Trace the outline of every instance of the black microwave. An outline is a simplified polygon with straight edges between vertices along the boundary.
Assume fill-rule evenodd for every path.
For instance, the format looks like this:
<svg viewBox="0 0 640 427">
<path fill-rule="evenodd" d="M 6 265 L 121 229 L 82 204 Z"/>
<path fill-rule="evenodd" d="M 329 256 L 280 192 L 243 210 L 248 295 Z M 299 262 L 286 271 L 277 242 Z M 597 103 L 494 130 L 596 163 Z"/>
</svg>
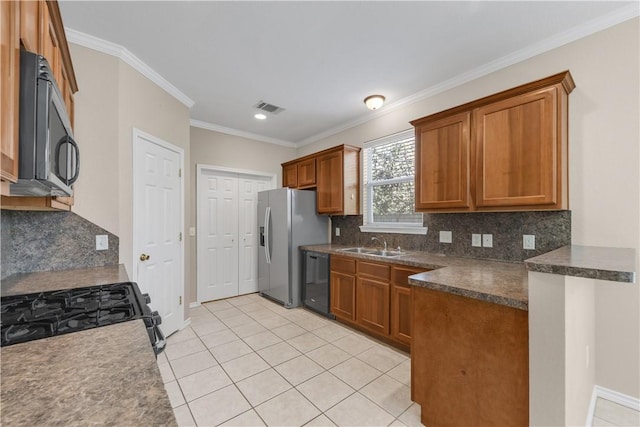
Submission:
<svg viewBox="0 0 640 427">
<path fill-rule="evenodd" d="M 10 194 L 20 196 L 71 196 L 73 192 L 71 186 L 78 178 L 80 162 L 78 146 L 74 140 L 69 117 L 60 91 L 47 61 L 43 56 L 25 51 L 21 51 L 20 69 L 18 179 L 10 188 Z"/>
</svg>

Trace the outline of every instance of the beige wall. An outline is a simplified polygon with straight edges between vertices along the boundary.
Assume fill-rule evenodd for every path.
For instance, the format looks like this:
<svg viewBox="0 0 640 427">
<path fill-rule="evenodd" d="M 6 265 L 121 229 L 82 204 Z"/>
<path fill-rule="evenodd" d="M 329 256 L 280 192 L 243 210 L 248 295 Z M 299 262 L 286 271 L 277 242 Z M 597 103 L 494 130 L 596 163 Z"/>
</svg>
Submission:
<svg viewBox="0 0 640 427">
<path fill-rule="evenodd" d="M 577 86 L 570 96 L 569 139 L 570 149 L 570 208 L 572 212 L 572 244 L 638 248 L 640 244 L 640 123 L 639 18 L 634 19 L 532 58 L 424 100 L 398 109 L 374 120 L 299 149 L 299 156 L 340 144 L 360 145 L 364 142 L 410 128 L 409 121 L 484 96 L 569 69 Z M 595 290 L 596 384 L 636 397 L 640 397 L 640 295 L 638 283 L 629 285 L 600 282 Z"/>
<path fill-rule="evenodd" d="M 189 222 L 189 227 L 196 227 L 196 164 L 200 164 L 276 174 L 277 178 L 277 186 L 281 186 L 281 163 L 296 158 L 296 149 L 261 142 L 194 127 L 191 127 L 190 145 L 191 153 L 189 192 L 191 211 Z M 188 267 L 193 279 L 185 296 L 186 301 L 192 302 L 196 301 L 196 237 L 189 237 L 187 243 L 190 261 Z"/>
<path fill-rule="evenodd" d="M 586 425 L 593 389 L 596 384 L 595 353 L 595 294 L 596 280 L 573 277 L 564 277 L 565 297 L 565 341 L 566 351 L 565 355 L 566 367 L 565 393 L 566 411 L 564 425 L 571 426 Z M 541 351 L 548 351 L 546 344 Z"/>
<path fill-rule="evenodd" d="M 120 263 L 124 263 L 131 278 L 133 270 L 132 237 L 132 137 L 134 127 L 184 149 L 185 167 L 189 166 L 189 111 L 187 107 L 118 58 L 70 43 L 71 54 L 80 90 L 75 96 L 75 135 L 81 150 L 81 168 L 80 177 L 75 187 L 75 213 L 119 236 Z M 185 259 L 185 288 L 190 279 L 188 252 Z M 190 213 L 188 197 L 185 193 L 185 226 Z M 189 192 L 186 183 L 184 192 Z"/>
<path fill-rule="evenodd" d="M 133 267 L 133 240 L 132 159 L 132 133 L 135 128 L 183 149 L 185 169 L 188 169 L 190 148 L 189 141 L 189 109 L 172 96 L 125 63 L 119 62 L 119 102 L 118 109 L 119 135 L 118 144 L 120 172 L 118 185 L 120 234 L 120 262 L 125 264 L 130 275 Z M 185 215 L 183 235 L 186 235 L 186 226 L 190 211 L 190 206 L 187 202 L 188 198 L 188 184 L 185 179 Z M 189 253 L 185 250 L 185 290 L 191 279 L 188 267 Z"/>
<path fill-rule="evenodd" d="M 70 47 L 77 79 L 80 90 L 75 95 L 75 119 L 74 131 L 81 150 L 81 166 L 79 178 L 74 187 L 75 196 L 73 211 L 79 215 L 116 235 L 120 235 L 119 222 L 118 177 L 118 66 L 119 60 L 113 56 L 105 55 L 96 51 L 71 44 Z"/>
</svg>

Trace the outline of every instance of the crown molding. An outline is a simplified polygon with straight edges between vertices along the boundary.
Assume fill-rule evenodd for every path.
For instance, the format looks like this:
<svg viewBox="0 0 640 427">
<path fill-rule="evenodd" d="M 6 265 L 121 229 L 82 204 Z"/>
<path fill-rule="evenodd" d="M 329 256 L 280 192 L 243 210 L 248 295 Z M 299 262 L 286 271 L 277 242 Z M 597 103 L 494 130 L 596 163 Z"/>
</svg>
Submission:
<svg viewBox="0 0 640 427">
<path fill-rule="evenodd" d="M 298 147 L 304 146 L 386 115 L 404 106 L 412 104 L 482 77 L 499 70 L 593 34 L 634 18 L 640 16 L 640 7 L 639 3 L 634 3 L 551 37 L 531 45 L 526 48 L 480 66 L 476 68 L 387 105 L 367 114 L 297 142 Z"/>
<path fill-rule="evenodd" d="M 196 103 L 159 74 L 149 66 L 133 54 L 126 48 L 122 46 L 81 32 L 70 28 L 65 28 L 66 37 L 69 42 L 76 44 L 107 54 L 117 57 L 126 63 L 174 97 L 188 108 L 192 107 Z"/>
<path fill-rule="evenodd" d="M 289 141 L 274 138 L 266 136 L 243 131 L 197 120 L 191 119 L 190 122 L 190 126 L 222 133 L 241 137 L 254 140 L 292 148 L 297 148 L 297 144 Z"/>
</svg>

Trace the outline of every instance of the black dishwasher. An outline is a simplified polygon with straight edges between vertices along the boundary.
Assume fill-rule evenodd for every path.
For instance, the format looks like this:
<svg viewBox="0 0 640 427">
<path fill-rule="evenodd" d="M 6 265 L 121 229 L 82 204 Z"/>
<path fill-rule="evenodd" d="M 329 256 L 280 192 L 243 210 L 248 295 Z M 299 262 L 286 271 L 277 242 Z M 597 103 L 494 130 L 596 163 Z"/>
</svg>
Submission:
<svg viewBox="0 0 640 427">
<path fill-rule="evenodd" d="M 304 306 L 318 313 L 333 319 L 334 317 L 330 312 L 330 284 L 329 255 L 325 253 L 321 253 L 312 251 L 303 251 L 302 264 L 302 301 Z"/>
</svg>

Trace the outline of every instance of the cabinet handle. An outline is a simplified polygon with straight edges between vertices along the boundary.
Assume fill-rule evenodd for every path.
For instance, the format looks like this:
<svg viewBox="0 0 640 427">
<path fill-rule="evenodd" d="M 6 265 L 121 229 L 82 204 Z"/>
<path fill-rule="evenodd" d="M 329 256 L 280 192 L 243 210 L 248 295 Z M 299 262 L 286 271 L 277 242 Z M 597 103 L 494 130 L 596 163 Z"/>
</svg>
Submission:
<svg viewBox="0 0 640 427">
<path fill-rule="evenodd" d="M 144 254 L 144 253 L 140 255 L 139 259 L 143 262 L 148 260 L 149 258 L 150 260 L 150 255 Z"/>
</svg>

